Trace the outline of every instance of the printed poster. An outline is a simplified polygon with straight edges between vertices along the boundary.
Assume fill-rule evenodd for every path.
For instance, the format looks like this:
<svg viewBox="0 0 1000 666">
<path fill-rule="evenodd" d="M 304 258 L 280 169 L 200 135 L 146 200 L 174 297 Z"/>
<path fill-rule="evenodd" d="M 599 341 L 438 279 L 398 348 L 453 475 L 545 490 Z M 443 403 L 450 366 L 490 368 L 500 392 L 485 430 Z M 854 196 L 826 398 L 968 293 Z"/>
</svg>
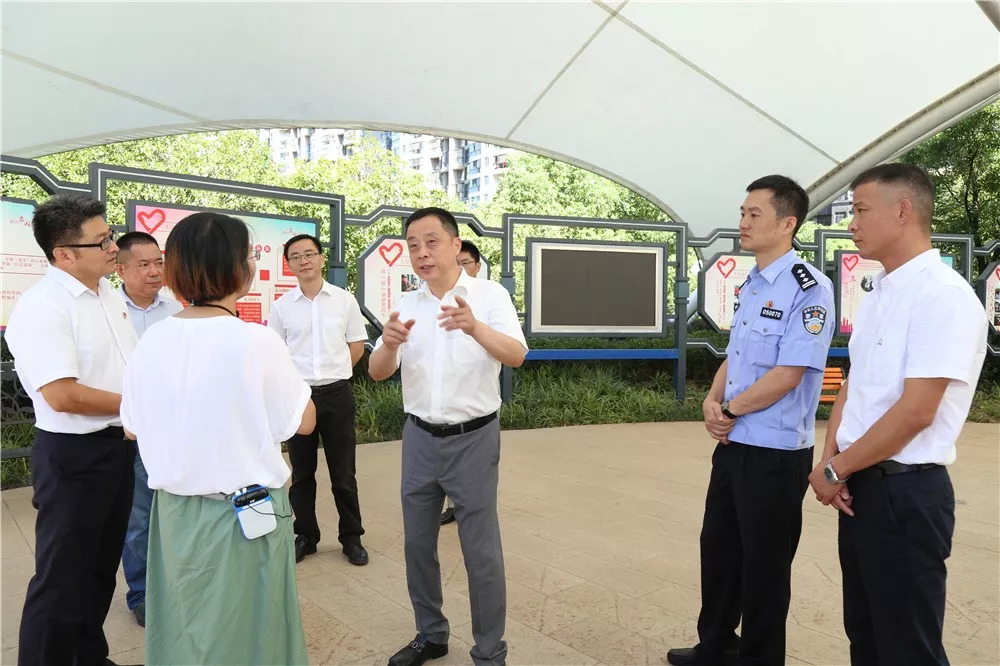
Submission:
<svg viewBox="0 0 1000 666">
<path fill-rule="evenodd" d="M 361 267 L 364 275 L 363 292 L 359 301 L 379 322 L 384 323 L 395 308 L 402 294 L 419 290 L 425 281 L 419 278 L 412 266 L 404 237 L 381 237 L 370 247 Z M 478 279 L 488 279 L 489 269 L 484 257 Z"/>
<path fill-rule="evenodd" d="M 984 282 L 984 302 L 987 316 L 992 328 L 995 333 L 1000 333 L 1000 263 L 994 263 L 988 267 L 988 272 L 985 277 Z"/>
<path fill-rule="evenodd" d="M 283 256 L 283 246 L 288 239 L 299 234 L 316 234 L 317 225 L 311 222 L 291 220 L 263 215 L 257 216 L 229 213 L 241 219 L 250 227 L 251 244 L 255 252 L 261 253 L 257 263 L 257 271 L 248 294 L 237 302 L 238 315 L 245 321 L 263 324 L 267 322 L 271 304 L 285 292 L 298 285 Z M 163 250 L 170 231 L 180 220 L 196 211 L 166 206 L 136 204 L 133 228 L 149 233 L 155 237 Z"/>
<path fill-rule="evenodd" d="M 31 223 L 35 207 L 34 203 L 3 200 L 2 205 L 2 249 L 0 249 L 0 274 L 2 298 L 2 305 L 0 313 L 0 328 L 6 328 L 7 322 L 15 302 L 20 295 L 44 276 L 49 264 L 43 252 L 34 239 Z"/>
<path fill-rule="evenodd" d="M 702 285 L 703 295 L 703 314 L 714 323 L 716 327 L 723 331 L 729 330 L 739 297 L 739 288 L 745 281 L 748 274 L 755 264 L 754 256 L 721 254 L 716 256 L 711 264 L 704 269 Z"/>
</svg>

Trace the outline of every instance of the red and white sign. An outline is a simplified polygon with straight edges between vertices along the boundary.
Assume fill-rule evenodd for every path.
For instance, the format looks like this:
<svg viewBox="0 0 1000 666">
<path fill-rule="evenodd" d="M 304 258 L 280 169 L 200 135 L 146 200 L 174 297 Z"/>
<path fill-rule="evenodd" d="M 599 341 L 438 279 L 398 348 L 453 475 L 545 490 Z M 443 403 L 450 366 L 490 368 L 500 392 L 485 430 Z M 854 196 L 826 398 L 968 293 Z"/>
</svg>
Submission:
<svg viewBox="0 0 1000 666">
<path fill-rule="evenodd" d="M 418 290 L 424 282 L 418 277 L 411 264 L 404 238 L 396 237 L 382 237 L 369 246 L 361 269 L 364 277 L 363 290 L 359 298 L 363 306 L 381 322 L 387 321 L 402 294 Z M 484 258 L 482 267 L 478 279 L 488 279 L 489 267 Z"/>
<path fill-rule="evenodd" d="M 295 280 L 283 256 L 282 250 L 286 241 L 297 234 L 315 234 L 316 227 L 314 223 L 264 216 L 250 216 L 231 213 L 244 221 L 250 229 L 252 249 L 261 254 L 257 262 L 257 271 L 248 294 L 236 304 L 240 318 L 255 323 L 266 323 L 271 305 L 287 288 L 279 293 L 278 280 L 284 286 L 290 283 L 294 289 Z M 165 206 L 135 204 L 134 229 L 151 233 L 164 249 L 170 232 L 178 222 L 196 211 Z"/>
<path fill-rule="evenodd" d="M 744 283 L 749 272 L 755 264 L 754 256 L 722 254 L 716 256 L 711 264 L 703 270 L 703 312 L 721 331 L 729 330 L 739 295 L 739 287 Z"/>
<path fill-rule="evenodd" d="M 985 291 L 985 306 L 987 316 L 994 332 L 1000 333 L 1000 262 L 989 266 L 990 270 L 986 276 L 984 285 Z"/>
<path fill-rule="evenodd" d="M 0 328 L 5 328 L 10 314 L 18 297 L 45 275 L 49 264 L 43 252 L 34 239 L 31 223 L 35 206 L 29 203 L 2 201 L 2 252 L 0 252 L 0 279 L 2 279 L 0 318 Z"/>
<path fill-rule="evenodd" d="M 882 264 L 875 260 L 861 258 L 860 253 L 840 253 L 840 262 L 838 266 L 839 282 L 839 312 L 840 318 L 837 333 L 844 335 L 850 335 L 858 312 L 865 295 L 873 289 L 874 277 L 883 270 Z"/>
</svg>

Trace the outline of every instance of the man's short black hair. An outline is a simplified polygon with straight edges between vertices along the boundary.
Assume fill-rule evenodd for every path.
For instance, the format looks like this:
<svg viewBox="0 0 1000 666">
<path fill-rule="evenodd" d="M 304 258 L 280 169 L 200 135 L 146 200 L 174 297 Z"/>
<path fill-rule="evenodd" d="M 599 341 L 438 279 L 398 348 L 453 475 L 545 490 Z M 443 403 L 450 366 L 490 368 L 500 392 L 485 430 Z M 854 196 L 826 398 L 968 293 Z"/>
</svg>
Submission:
<svg viewBox="0 0 1000 666">
<path fill-rule="evenodd" d="M 289 239 L 284 245 L 283 252 L 284 257 L 287 261 L 288 255 L 289 247 L 295 243 L 304 240 L 311 240 L 315 245 L 318 252 L 322 253 L 323 251 L 322 245 L 319 239 L 309 234 L 300 234 Z"/>
<path fill-rule="evenodd" d="M 411 223 L 432 215 L 438 218 L 450 236 L 455 237 L 459 237 L 459 229 L 457 221 L 452 213 L 440 207 L 426 207 L 414 211 L 406 220 L 404 224 L 404 236 Z"/>
<path fill-rule="evenodd" d="M 32 220 L 33 234 L 38 245 L 43 251 L 50 263 L 55 261 L 53 252 L 54 248 L 62 245 L 75 243 L 80 238 L 82 223 L 96 217 L 103 217 L 106 210 L 104 204 L 90 197 L 80 194 L 64 194 L 51 197 L 40 205 L 35 211 Z"/>
<path fill-rule="evenodd" d="M 463 239 L 460 252 L 464 252 L 469 254 L 473 258 L 476 263 L 479 263 L 481 259 L 481 255 L 479 250 L 476 245 L 469 241 Z"/>
<path fill-rule="evenodd" d="M 923 218 L 925 225 L 929 228 L 933 218 L 934 208 L 935 187 L 932 180 L 925 170 L 916 165 L 901 163 L 886 163 L 867 169 L 854 179 L 850 186 L 851 190 L 855 190 L 860 186 L 871 182 L 882 183 L 904 187 L 910 191 L 912 202 Z"/>
<path fill-rule="evenodd" d="M 130 251 L 132 247 L 142 244 L 150 244 L 155 246 L 159 249 L 158 241 L 151 234 L 140 231 L 133 231 L 125 234 L 118 238 L 115 242 L 119 249 L 119 262 L 128 257 L 122 257 L 122 253 L 126 253 Z"/>
<path fill-rule="evenodd" d="M 785 176 L 779 175 L 769 175 L 753 181 L 746 189 L 747 193 L 758 190 L 770 190 L 772 194 L 772 201 L 779 219 L 791 216 L 796 218 L 795 232 L 797 233 L 804 222 L 809 210 L 809 198 L 805 190 L 793 180 Z"/>
</svg>

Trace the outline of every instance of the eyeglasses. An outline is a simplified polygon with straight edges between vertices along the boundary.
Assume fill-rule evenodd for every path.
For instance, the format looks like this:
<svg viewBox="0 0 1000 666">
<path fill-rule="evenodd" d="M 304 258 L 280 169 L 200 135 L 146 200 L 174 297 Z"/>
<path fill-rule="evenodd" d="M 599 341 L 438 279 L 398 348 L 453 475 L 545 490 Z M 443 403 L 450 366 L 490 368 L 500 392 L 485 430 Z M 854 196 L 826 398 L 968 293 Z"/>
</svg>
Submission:
<svg viewBox="0 0 1000 666">
<path fill-rule="evenodd" d="M 459 265 L 463 267 L 479 263 L 478 261 L 469 259 L 470 260 L 467 260 L 459 261 Z"/>
<path fill-rule="evenodd" d="M 111 231 L 108 236 L 98 243 L 74 244 L 65 244 L 55 247 L 80 248 L 89 248 L 93 247 L 98 248 L 105 252 L 116 239 L 117 235 L 116 231 Z"/>
<path fill-rule="evenodd" d="M 311 260 L 321 255 L 321 253 L 313 251 L 309 251 L 300 255 L 298 254 L 290 255 L 287 259 L 289 263 L 299 263 L 305 259 Z"/>
</svg>

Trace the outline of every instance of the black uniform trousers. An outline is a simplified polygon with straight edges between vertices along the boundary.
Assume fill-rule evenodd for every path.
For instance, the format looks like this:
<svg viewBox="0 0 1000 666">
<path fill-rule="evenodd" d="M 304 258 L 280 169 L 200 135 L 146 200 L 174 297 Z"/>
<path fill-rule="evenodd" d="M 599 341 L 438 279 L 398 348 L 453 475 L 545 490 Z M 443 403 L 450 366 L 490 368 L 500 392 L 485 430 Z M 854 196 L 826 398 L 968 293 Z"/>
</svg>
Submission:
<svg viewBox="0 0 1000 666">
<path fill-rule="evenodd" d="M 361 516 L 356 475 L 355 401 L 350 384 L 346 379 L 326 385 L 313 388 L 312 396 L 317 412 L 317 427 L 311 435 L 295 435 L 286 443 L 292 468 L 292 481 L 289 493 L 290 503 L 295 517 L 294 532 L 319 542 L 321 536 L 315 512 L 317 486 L 315 477 L 318 461 L 318 446 L 321 437 L 330 477 L 335 504 L 339 514 L 339 540 L 344 545 L 351 543 L 360 544 L 360 538 L 364 533 Z"/>
<path fill-rule="evenodd" d="M 954 524 L 955 496 L 946 467 L 939 467 L 884 476 L 879 468 L 868 468 L 851 476 L 847 482 L 853 498 L 854 518 L 841 514 L 839 521 L 839 552 L 842 571 L 845 629 L 851 644 L 850 653 L 852 666 L 918 666 L 949 663 L 942 642 L 942 636 L 946 597 L 946 558 L 950 555 Z"/>
<path fill-rule="evenodd" d="M 135 446 L 124 440 L 122 428 L 110 427 L 99 432 L 85 435 L 53 433 L 37 429 L 32 451 L 33 505 L 36 509 L 35 573 L 29 583 L 20 626 L 18 663 L 22 665 L 57 666 L 68 665 L 89 666 L 102 664 L 110 651 L 102 628 L 115 591 L 116 576 L 127 529 L 133 494 Z"/>
<path fill-rule="evenodd" d="M 790 601 L 791 566 L 801 532 L 802 504 L 812 466 L 813 448 L 789 451 L 732 442 L 715 448 L 700 543 L 702 606 L 698 622 L 699 642 L 698 653 L 705 664 L 780 665 L 785 661 L 785 624 Z M 742 630 L 739 639 L 734 632 L 742 619 Z"/>
</svg>

